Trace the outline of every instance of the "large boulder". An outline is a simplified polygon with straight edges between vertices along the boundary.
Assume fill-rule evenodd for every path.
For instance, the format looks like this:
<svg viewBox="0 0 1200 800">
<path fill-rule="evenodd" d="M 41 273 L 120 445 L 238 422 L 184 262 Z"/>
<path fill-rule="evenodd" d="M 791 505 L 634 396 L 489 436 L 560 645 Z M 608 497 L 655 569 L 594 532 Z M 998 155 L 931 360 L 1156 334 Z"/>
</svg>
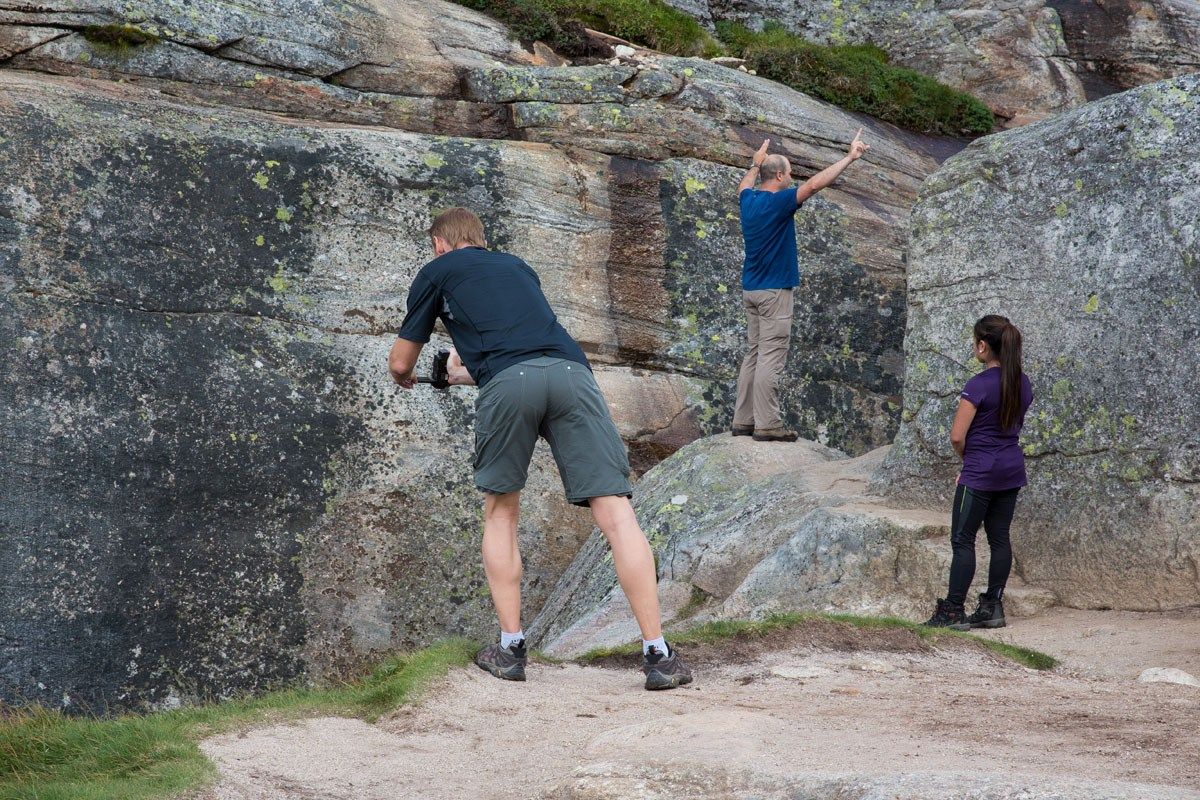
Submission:
<svg viewBox="0 0 1200 800">
<path fill-rule="evenodd" d="M 664 619 L 673 628 L 719 619 L 743 619 L 790 611 L 831 611 L 905 616 L 916 620 L 929 613 L 935 598 L 944 594 L 950 556 L 948 503 L 939 511 L 900 509 L 866 490 L 888 447 L 854 459 L 816 443 L 762 444 L 749 438 L 717 435 L 690 444 L 646 474 L 638 485 L 635 508 L 656 554 Z M 638 631 L 616 577 L 611 556 L 600 534 L 592 534 L 528 630 L 538 646 L 555 656 L 576 656 L 594 647 L 618 644 L 637 637 Z M 1050 593 L 1028 587 L 1016 576 L 1008 598 L 1008 611 L 1017 616 L 1038 612 L 1055 601 Z M 977 578 L 985 583 L 988 558 L 982 553 Z"/>
<path fill-rule="evenodd" d="M 737 292 L 740 252 L 733 185 L 765 134 L 807 174 L 837 158 L 857 125 L 866 125 L 873 153 L 799 217 L 807 283 L 797 302 L 799 340 L 789 367 L 789 420 L 841 447 L 860 452 L 890 439 L 898 422 L 903 308 L 902 246 L 908 205 L 943 153 L 940 146 L 855 117 L 761 79 L 700 61 L 643 56 L 618 65 L 541 67 L 493 21 L 450 4 L 180 3 L 20 3 L 0 2 L 0 251 L 0 352 L 10 366 L 0 382 L 0 669 L 0 700 L 120 708 L 255 690 L 305 676 L 341 676 L 381 652 L 455 633 L 482 635 L 494 625 L 478 555 L 479 502 L 469 471 L 473 390 L 400 392 L 387 379 L 383 363 L 411 278 L 429 256 L 426 228 L 438 209 L 462 203 L 480 211 L 494 244 L 523 256 L 537 269 L 560 318 L 592 358 L 641 469 L 728 421 L 742 325 Z M 526 610 L 532 617 L 591 529 L 587 512 L 565 506 L 548 453 L 538 451 L 520 535 L 527 555 Z"/>
<path fill-rule="evenodd" d="M 1097 608 L 1156 609 L 1200 604 L 1200 398 L 1196 394 L 1198 359 L 1191 344 L 1200 334 L 1200 133 L 1195 124 L 1200 106 L 1200 74 L 1133 89 L 1045 122 L 979 140 L 928 180 L 914 214 L 910 251 L 904 423 L 875 489 L 918 505 L 946 498 L 957 464 L 946 437 L 960 386 L 979 365 L 970 363 L 970 325 L 984 313 L 1004 313 L 1023 330 L 1026 366 L 1036 394 L 1023 434 L 1031 481 L 1019 500 L 1013 538 L 1022 577 L 1053 590 L 1066 605 Z"/>
</svg>

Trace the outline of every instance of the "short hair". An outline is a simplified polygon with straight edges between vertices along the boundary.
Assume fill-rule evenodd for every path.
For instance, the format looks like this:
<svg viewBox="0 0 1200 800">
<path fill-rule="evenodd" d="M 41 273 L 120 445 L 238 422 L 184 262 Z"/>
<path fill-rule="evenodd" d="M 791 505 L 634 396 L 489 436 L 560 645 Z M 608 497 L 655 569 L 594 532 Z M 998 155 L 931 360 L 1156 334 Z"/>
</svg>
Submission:
<svg viewBox="0 0 1200 800">
<path fill-rule="evenodd" d="M 463 243 L 486 248 L 486 240 L 483 224 L 477 215 L 464 207 L 455 207 L 444 211 L 435 217 L 428 231 L 429 236 L 442 238 L 452 247 L 457 247 Z"/>
<path fill-rule="evenodd" d="M 776 174 L 782 173 L 786 175 L 789 170 L 789 162 L 783 155 L 775 154 L 767 156 L 762 163 L 761 170 L 761 174 L 768 179 L 773 179 Z"/>
</svg>

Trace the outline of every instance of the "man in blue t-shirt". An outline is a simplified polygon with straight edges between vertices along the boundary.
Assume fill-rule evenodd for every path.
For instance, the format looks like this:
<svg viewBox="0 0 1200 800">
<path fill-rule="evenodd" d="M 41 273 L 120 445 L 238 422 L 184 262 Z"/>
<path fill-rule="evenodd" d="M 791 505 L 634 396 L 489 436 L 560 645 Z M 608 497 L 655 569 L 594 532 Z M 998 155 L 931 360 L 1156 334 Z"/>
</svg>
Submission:
<svg viewBox="0 0 1200 800">
<path fill-rule="evenodd" d="M 477 385 L 474 466 L 476 486 L 485 493 L 482 548 L 485 572 L 500 625 L 500 639 L 478 652 L 475 664 L 502 679 L 524 681 L 527 655 L 521 621 L 521 561 L 518 545 L 519 501 L 536 441 L 545 437 L 551 448 L 569 502 L 589 508 L 612 550 L 617 576 L 642 633 L 645 688 L 654 690 L 675 688 L 693 680 L 691 670 L 663 638 L 653 553 L 632 508 L 628 456 L 582 349 L 560 324 L 543 293 L 537 273 L 517 256 L 487 249 L 483 223 L 467 208 L 452 208 L 437 216 L 428 232 L 435 257 L 418 272 L 409 289 L 406 317 L 388 357 L 392 379 L 408 390 L 416 384 L 414 365 L 440 319 L 458 351 L 449 364 L 449 382 L 458 385 Z"/>
<path fill-rule="evenodd" d="M 853 162 L 870 149 L 861 139 L 861 127 L 851 141 L 847 155 L 794 189 L 791 165 L 783 155 L 767 155 L 769 139 L 763 141 L 738 189 L 745 258 L 743 269 L 743 302 L 747 312 L 749 349 L 740 369 L 732 435 L 752 435 L 756 441 L 796 441 L 798 434 L 784 427 L 779 407 L 777 383 L 784 367 L 790 343 L 794 288 L 799 282 L 798 259 L 793 217 L 801 204 L 834 181 Z"/>
</svg>

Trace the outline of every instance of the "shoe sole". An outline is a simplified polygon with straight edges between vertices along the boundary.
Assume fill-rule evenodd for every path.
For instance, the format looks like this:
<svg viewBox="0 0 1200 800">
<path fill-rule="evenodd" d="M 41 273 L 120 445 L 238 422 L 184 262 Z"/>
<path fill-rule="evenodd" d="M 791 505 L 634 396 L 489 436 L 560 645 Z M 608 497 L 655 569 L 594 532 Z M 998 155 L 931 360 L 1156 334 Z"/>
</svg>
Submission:
<svg viewBox="0 0 1200 800">
<path fill-rule="evenodd" d="M 655 691 L 672 689 L 690 683 L 693 679 L 691 675 L 683 676 L 673 676 L 653 671 L 646 677 L 645 690 Z"/>
<path fill-rule="evenodd" d="M 754 435 L 752 437 L 754 441 L 765 442 L 774 442 L 791 443 L 796 442 L 799 438 L 773 437 L 769 437 Z"/>
<path fill-rule="evenodd" d="M 1006 622 L 1004 618 L 996 620 L 990 620 L 978 623 L 971 623 L 969 627 L 973 628 L 996 629 L 1006 627 Z"/>
<path fill-rule="evenodd" d="M 752 431 L 731 431 L 731 435 L 736 437 L 739 436 L 751 436 L 753 435 Z"/>
<path fill-rule="evenodd" d="M 922 623 L 922 627 L 937 629 L 960 631 L 968 631 L 972 629 L 972 625 L 969 623 L 962 623 L 946 625 L 930 625 L 926 623 Z"/>
<path fill-rule="evenodd" d="M 475 661 L 476 666 L 498 678 L 503 680 L 524 682 L 526 679 L 524 667 L 518 665 L 507 669 L 503 669 L 496 665 L 483 663 Z"/>
</svg>

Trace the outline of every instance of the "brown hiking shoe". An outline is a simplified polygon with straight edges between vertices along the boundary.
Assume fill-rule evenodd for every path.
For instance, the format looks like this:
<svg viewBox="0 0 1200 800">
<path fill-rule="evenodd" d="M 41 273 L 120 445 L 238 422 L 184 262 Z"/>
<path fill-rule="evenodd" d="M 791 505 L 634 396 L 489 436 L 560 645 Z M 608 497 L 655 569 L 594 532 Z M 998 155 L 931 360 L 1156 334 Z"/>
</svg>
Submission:
<svg viewBox="0 0 1200 800">
<path fill-rule="evenodd" d="M 740 425 L 733 425 L 731 431 L 732 436 L 752 436 L 754 433 L 754 429 L 753 425 L 742 426 Z"/>
<path fill-rule="evenodd" d="M 754 429 L 753 436 L 754 441 L 775 442 L 796 442 L 800 435 L 796 432 L 786 428 L 781 427 L 770 429 Z"/>
<path fill-rule="evenodd" d="M 660 690 L 676 688 L 691 682 L 693 678 L 691 670 L 680 658 L 677 651 L 668 645 L 670 656 L 665 656 L 654 647 L 650 647 L 648 652 L 644 654 L 642 670 L 647 675 L 645 686 L 646 690 Z"/>
<path fill-rule="evenodd" d="M 515 681 L 526 681 L 525 670 L 527 658 L 524 639 L 508 648 L 502 648 L 499 643 L 493 643 L 482 650 L 476 655 L 474 663 L 482 669 L 501 679 Z"/>
</svg>

